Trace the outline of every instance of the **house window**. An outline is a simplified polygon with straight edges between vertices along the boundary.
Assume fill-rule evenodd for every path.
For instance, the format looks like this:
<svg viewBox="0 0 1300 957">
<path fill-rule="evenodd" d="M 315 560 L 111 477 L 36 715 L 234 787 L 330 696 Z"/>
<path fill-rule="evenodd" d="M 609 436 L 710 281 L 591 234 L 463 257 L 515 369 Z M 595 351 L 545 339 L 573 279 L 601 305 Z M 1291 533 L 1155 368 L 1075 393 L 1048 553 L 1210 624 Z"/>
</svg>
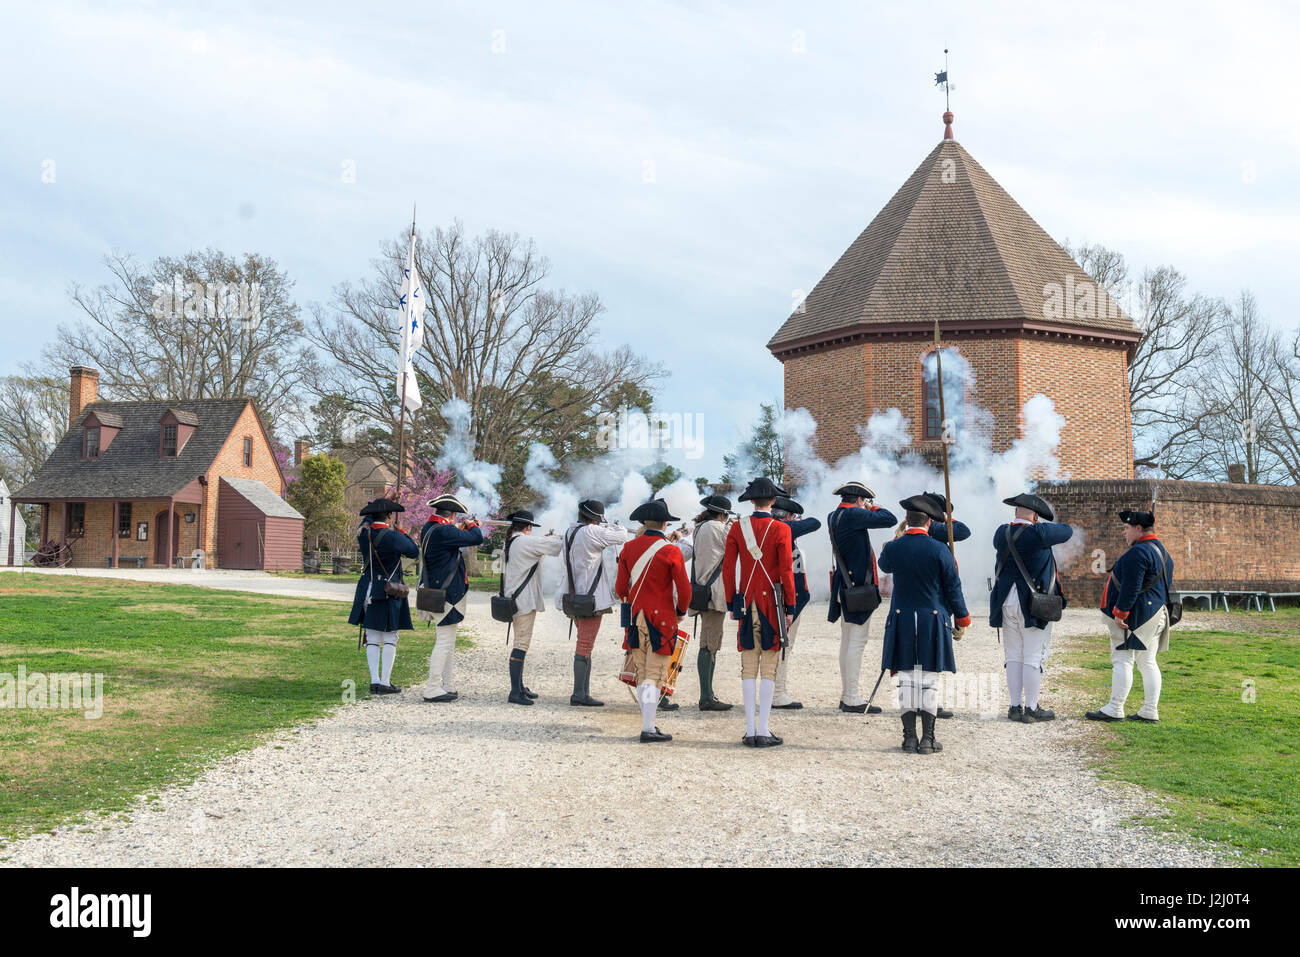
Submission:
<svg viewBox="0 0 1300 957">
<path fill-rule="evenodd" d="M 243 442 L 243 463 L 245 467 L 251 467 L 252 463 L 252 459 L 253 445 L 251 437 L 244 437 Z"/>
<path fill-rule="evenodd" d="M 84 534 L 85 526 L 85 503 L 69 503 L 68 514 L 68 524 L 67 535 L 77 535 Z"/>
<path fill-rule="evenodd" d="M 961 427 L 965 394 L 965 360 L 953 349 L 943 349 L 941 357 L 943 369 L 943 402 L 944 410 L 955 431 Z M 924 414 L 924 440 L 940 440 L 943 436 L 943 424 L 940 412 L 939 380 L 937 369 L 936 352 L 930 352 L 923 358 Z"/>
<path fill-rule="evenodd" d="M 162 454 L 165 457 L 175 457 L 177 454 L 177 426 L 173 425 L 163 425 Z"/>
<path fill-rule="evenodd" d="M 100 427 L 90 427 L 86 429 L 86 457 L 94 459 L 99 457 L 100 453 Z"/>
<path fill-rule="evenodd" d="M 130 502 L 123 502 L 118 504 L 118 525 L 117 534 L 118 538 L 130 539 L 132 536 L 132 506 Z"/>
</svg>

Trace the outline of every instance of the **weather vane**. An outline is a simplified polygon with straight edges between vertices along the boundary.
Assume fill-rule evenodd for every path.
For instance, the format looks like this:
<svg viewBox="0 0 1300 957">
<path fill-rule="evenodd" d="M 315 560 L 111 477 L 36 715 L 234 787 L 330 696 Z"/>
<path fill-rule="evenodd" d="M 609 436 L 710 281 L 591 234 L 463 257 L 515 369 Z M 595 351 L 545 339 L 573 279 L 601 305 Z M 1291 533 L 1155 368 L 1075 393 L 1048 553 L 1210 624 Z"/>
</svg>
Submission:
<svg viewBox="0 0 1300 957">
<path fill-rule="evenodd" d="M 948 78 L 948 56 L 949 50 L 945 48 L 945 70 L 935 74 L 935 85 L 943 85 L 945 89 L 945 109 L 950 111 L 949 94 L 951 89 Z"/>
</svg>

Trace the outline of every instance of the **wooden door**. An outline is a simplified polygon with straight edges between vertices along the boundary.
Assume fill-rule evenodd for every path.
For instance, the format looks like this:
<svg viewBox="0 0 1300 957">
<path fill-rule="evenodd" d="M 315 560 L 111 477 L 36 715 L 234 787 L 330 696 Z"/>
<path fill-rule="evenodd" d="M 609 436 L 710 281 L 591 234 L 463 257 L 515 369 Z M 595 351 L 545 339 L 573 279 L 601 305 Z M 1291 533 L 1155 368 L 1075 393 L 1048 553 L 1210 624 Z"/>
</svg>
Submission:
<svg viewBox="0 0 1300 957">
<path fill-rule="evenodd" d="M 170 539 L 171 557 L 167 556 L 168 545 L 167 526 L 168 510 L 163 510 L 156 514 L 153 525 L 155 539 L 154 546 L 154 565 L 162 567 L 170 567 L 174 565 L 174 560 L 179 551 L 180 529 L 180 513 L 173 513 L 172 532 Z"/>
</svg>

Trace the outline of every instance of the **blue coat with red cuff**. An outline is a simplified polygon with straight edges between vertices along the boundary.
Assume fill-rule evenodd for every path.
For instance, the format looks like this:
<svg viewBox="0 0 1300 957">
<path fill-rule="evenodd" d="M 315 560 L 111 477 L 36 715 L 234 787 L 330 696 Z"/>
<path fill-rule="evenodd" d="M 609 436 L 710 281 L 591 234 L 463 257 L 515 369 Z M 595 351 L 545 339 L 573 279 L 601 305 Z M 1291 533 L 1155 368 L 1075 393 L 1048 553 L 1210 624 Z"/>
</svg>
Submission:
<svg viewBox="0 0 1300 957">
<path fill-rule="evenodd" d="M 955 560 L 948 548 L 922 529 L 911 529 L 884 546 L 879 557 L 879 568 L 893 575 L 893 593 L 884 632 L 882 668 L 893 671 L 911 670 L 918 665 L 925 671 L 956 671 L 952 637 L 953 617 L 959 626 L 969 626 L 971 619 L 965 603 Z"/>
<path fill-rule="evenodd" d="M 827 525 L 853 584 L 862 585 L 868 582 L 878 582 L 874 556 L 870 545 L 869 530 L 889 528 L 898 523 L 893 513 L 882 507 L 871 505 L 864 508 L 843 504 L 828 516 Z M 865 623 L 870 615 L 862 613 L 849 613 L 841 609 L 840 596 L 843 586 L 843 578 L 834 566 L 831 571 L 829 621 L 836 622 L 843 613 L 845 620 L 858 625 Z"/>
<path fill-rule="evenodd" d="M 1169 599 L 1169 590 L 1166 583 L 1173 584 L 1173 561 L 1154 533 L 1138 539 L 1115 563 L 1103 591 L 1101 608 L 1103 612 L 1128 628 L 1125 642 L 1115 647 L 1142 651 L 1146 647 L 1132 632 L 1156 615 Z M 1154 577 L 1154 582 L 1148 587 L 1143 587 Z"/>
<path fill-rule="evenodd" d="M 385 593 L 384 584 L 387 579 L 395 583 L 404 583 L 401 558 L 418 558 L 419 550 L 415 542 L 403 532 L 382 523 L 364 524 L 358 535 L 358 547 L 363 559 L 363 570 L 357 586 L 348 623 L 381 632 L 413 629 L 408 598 L 391 598 Z"/>
<path fill-rule="evenodd" d="M 1045 628 L 1048 622 L 1030 616 L 1029 611 L 1031 592 L 1007 546 L 1008 536 L 1012 531 L 1020 530 L 1016 538 L 1016 548 L 1039 591 L 1061 595 L 1064 603 L 1064 597 L 1052 558 L 1052 547 L 1072 538 L 1073 530 L 1068 524 L 1041 521 L 1036 523 L 1015 522 L 999 526 L 994 535 L 997 567 L 1001 568 L 990 597 L 990 625 L 995 628 L 1003 626 L 1003 607 L 1012 587 L 1017 588 L 1023 619 L 1028 628 Z"/>
<path fill-rule="evenodd" d="M 796 600 L 793 614 L 797 618 L 811 598 L 807 584 L 806 568 L 802 554 L 797 545 L 792 542 L 792 565 Z M 786 522 L 790 529 L 793 541 L 822 527 L 821 521 L 812 517 L 802 519 L 793 519 Z"/>
<path fill-rule="evenodd" d="M 639 614 L 645 612 L 652 652 L 667 655 L 672 653 L 677 638 L 678 618 L 686 613 L 691 595 L 691 587 L 682 552 L 670 544 L 660 549 L 645 568 L 640 583 L 631 581 L 631 570 L 642 554 L 656 542 L 665 540 L 664 532 L 649 529 L 627 543 L 620 549 L 614 591 L 625 604 L 630 603 L 623 647 L 630 650 L 639 646 L 639 633 L 636 623 Z"/>
<path fill-rule="evenodd" d="M 461 548 L 481 545 L 484 539 L 481 528 L 460 529 L 447 519 L 433 514 L 420 532 L 419 540 L 424 560 L 423 578 L 419 583 L 421 587 L 442 588 L 445 582 L 447 614 L 436 624 L 440 626 L 457 624 L 464 619 L 463 614 L 454 607 L 468 592 L 468 576 Z"/>
<path fill-rule="evenodd" d="M 739 651 L 750 650 L 756 647 L 750 608 L 757 608 L 759 619 L 758 647 L 766 651 L 781 648 L 778 616 L 795 612 L 797 597 L 793 572 L 791 527 L 786 523 L 775 519 L 767 511 L 755 511 L 750 518 L 755 540 L 761 550 L 761 560 L 755 561 L 746 546 L 740 520 L 734 522 L 728 532 L 724 552 L 723 578 L 725 598 L 734 618 L 740 621 L 737 634 Z M 784 606 L 777 606 L 774 584 L 780 584 L 784 595 Z"/>
</svg>

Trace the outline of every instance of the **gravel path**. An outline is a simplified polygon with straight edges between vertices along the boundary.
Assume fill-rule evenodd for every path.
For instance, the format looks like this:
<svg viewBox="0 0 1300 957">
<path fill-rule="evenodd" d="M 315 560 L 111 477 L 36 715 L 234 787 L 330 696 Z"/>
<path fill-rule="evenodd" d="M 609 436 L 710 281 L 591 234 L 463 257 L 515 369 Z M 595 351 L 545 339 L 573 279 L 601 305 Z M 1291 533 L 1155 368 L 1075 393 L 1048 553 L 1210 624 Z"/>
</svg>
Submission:
<svg viewBox="0 0 1300 957">
<path fill-rule="evenodd" d="M 0 850 L 10 865 L 623 865 L 627 864 L 848 865 L 1210 865 L 1223 862 L 1209 846 L 1175 842 L 1130 822 L 1159 809 L 1136 789 L 1099 783 L 1088 767 L 1086 747 L 1100 729 L 1076 718 L 1031 727 L 1006 722 L 1000 651 L 992 630 L 977 623 L 957 648 L 961 676 L 948 699 L 959 715 L 939 724 L 943 752 L 929 757 L 901 753 L 895 695 L 882 688 L 886 713 L 868 718 L 836 711 L 838 628 L 825 622 L 825 603 L 808 606 L 794 657 L 792 689 L 806 704 L 801 712 L 774 712 L 773 730 L 786 738 L 784 747 L 758 751 L 741 747 L 742 712 L 700 714 L 694 707 L 694 653 L 682 682 L 682 708 L 659 722 L 677 738 L 666 746 L 637 744 L 639 717 L 629 694 L 613 675 L 623 660 L 608 620 L 598 642 L 593 690 L 608 706 L 583 710 L 568 706 L 572 653 L 565 619 L 552 609 L 540 616 L 528 662 L 527 683 L 543 697 L 530 710 L 508 704 L 503 627 L 491 621 L 485 595 L 474 593 L 469 618 L 481 640 L 457 662 L 461 699 L 452 705 L 425 705 L 417 687 L 388 698 L 362 701 L 218 764 L 191 786 L 172 789 L 114 822 L 65 827 Z M 1057 628 L 1055 659 L 1071 635 L 1099 634 L 1095 612 L 1071 610 Z M 739 660 L 733 644 L 720 655 L 718 690 L 724 700 L 739 701 Z M 1050 670 L 1043 699 L 1072 715 L 1082 714 L 1081 702 L 1066 702 Z M 879 659 L 879 632 L 869 644 L 868 661 Z"/>
</svg>

